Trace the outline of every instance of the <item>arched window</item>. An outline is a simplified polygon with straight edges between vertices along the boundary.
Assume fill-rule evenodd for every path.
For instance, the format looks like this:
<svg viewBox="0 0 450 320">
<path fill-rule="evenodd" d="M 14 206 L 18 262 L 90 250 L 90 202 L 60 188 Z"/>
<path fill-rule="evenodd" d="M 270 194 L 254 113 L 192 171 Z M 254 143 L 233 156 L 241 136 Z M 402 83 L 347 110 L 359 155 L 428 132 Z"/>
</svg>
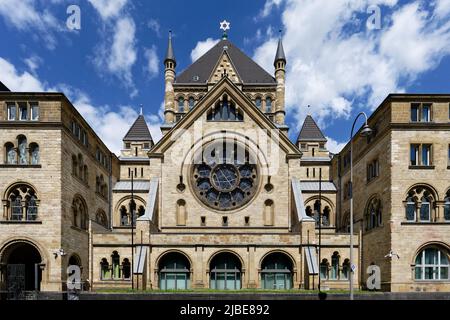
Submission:
<svg viewBox="0 0 450 320">
<path fill-rule="evenodd" d="M 350 212 L 348 211 L 346 211 L 343 216 L 342 220 L 341 231 L 349 233 L 350 231 Z"/>
<path fill-rule="evenodd" d="M 307 216 L 312 217 L 313 217 L 313 214 L 311 206 L 307 206 L 305 210 Z"/>
<path fill-rule="evenodd" d="M 229 253 L 220 253 L 213 258 L 210 264 L 210 289 L 227 290 L 234 290 L 241 289 L 241 263 L 237 256 L 233 254 Z"/>
<path fill-rule="evenodd" d="M 195 100 L 194 97 L 189 97 L 189 109 L 191 110 L 193 109 L 195 104 Z"/>
<path fill-rule="evenodd" d="M 434 214 L 435 200 L 436 198 L 433 191 L 429 188 L 425 186 L 416 186 L 408 192 L 407 198 L 404 202 L 406 210 L 406 220 L 411 221 L 430 222 L 434 221 Z"/>
<path fill-rule="evenodd" d="M 120 211 L 120 222 L 121 226 L 129 226 L 130 224 L 130 222 L 128 212 L 126 207 L 125 206 L 121 206 Z"/>
<path fill-rule="evenodd" d="M 72 203 L 73 221 L 73 226 L 77 227 L 84 230 L 87 230 L 88 213 L 87 208 L 84 201 L 81 197 L 77 196 L 78 197 L 75 197 Z"/>
<path fill-rule="evenodd" d="M 321 263 L 320 264 L 320 279 L 325 280 L 329 279 L 328 278 L 329 264 L 327 259 L 323 259 Z"/>
<path fill-rule="evenodd" d="M 24 165 L 28 164 L 27 155 L 27 140 L 25 136 L 21 135 L 17 137 L 18 142 L 19 158 L 19 164 Z"/>
<path fill-rule="evenodd" d="M 228 101 L 228 97 L 224 94 L 223 101 L 217 102 L 215 106 L 208 112 L 207 117 L 207 121 L 243 121 L 243 115 L 241 111 L 236 107 L 235 103 Z"/>
<path fill-rule="evenodd" d="M 145 214 L 145 210 L 144 206 L 139 206 L 138 213 L 138 217 L 140 217 L 144 215 Z"/>
<path fill-rule="evenodd" d="M 292 288 L 292 279 L 293 269 L 292 262 L 290 258 L 284 254 L 280 253 L 273 253 L 265 257 L 261 265 L 261 281 L 263 289 L 279 289 L 284 290 Z"/>
<path fill-rule="evenodd" d="M 342 265 L 342 266 L 341 280 L 348 280 L 349 278 L 350 268 L 350 264 L 349 259 L 345 259 Z"/>
<path fill-rule="evenodd" d="M 178 102 L 178 112 L 184 112 L 184 99 L 183 97 L 179 97 Z"/>
<path fill-rule="evenodd" d="M 444 200 L 444 218 L 446 221 L 450 221 L 450 190 L 449 190 L 446 195 L 446 198 Z"/>
<path fill-rule="evenodd" d="M 370 230 L 377 227 L 381 226 L 382 213 L 381 202 L 377 197 L 373 197 L 375 198 L 370 199 L 367 206 L 366 211 L 365 217 L 366 221 L 366 230 Z"/>
<path fill-rule="evenodd" d="M 429 246 L 421 251 L 416 257 L 415 262 L 415 280 L 440 281 L 446 281 L 450 280 L 449 273 L 449 251 L 439 246 Z"/>
<path fill-rule="evenodd" d="M 88 183 L 89 177 L 88 173 L 88 169 L 87 165 L 84 165 L 83 168 L 83 180 L 87 183 Z"/>
<path fill-rule="evenodd" d="M 316 226 L 319 226 L 320 221 L 320 217 L 319 215 L 321 211 L 321 205 L 319 200 L 316 200 L 314 203 L 313 208 L 314 206 L 314 216 L 313 216 L 316 223 Z"/>
<path fill-rule="evenodd" d="M 257 97 L 255 100 L 255 104 L 258 109 L 261 109 L 262 101 L 260 97 Z"/>
<path fill-rule="evenodd" d="M 39 164 L 39 145 L 35 143 L 31 143 L 30 146 L 29 153 L 30 151 L 30 162 L 32 165 L 36 165 Z"/>
<path fill-rule="evenodd" d="M 430 221 L 430 215 L 431 207 L 430 209 L 431 202 L 431 198 L 428 196 L 423 196 L 421 199 L 420 216 L 420 220 L 423 221 Z"/>
<path fill-rule="evenodd" d="M 330 224 L 330 214 L 331 210 L 329 206 L 326 206 L 323 211 L 322 221 L 322 225 L 325 226 L 329 226 Z"/>
<path fill-rule="evenodd" d="M 117 251 L 114 251 L 112 255 L 111 254 L 112 266 L 112 271 L 113 279 L 121 279 L 121 270 L 120 261 L 120 257 Z"/>
<path fill-rule="evenodd" d="M 175 253 L 168 253 L 162 257 L 159 263 L 159 288 L 162 290 L 185 290 L 190 288 L 190 264 L 187 258 L 183 254 L 174 252 Z"/>
<path fill-rule="evenodd" d="M 33 221 L 37 220 L 38 214 L 38 205 L 39 201 L 36 194 L 35 190 L 31 186 L 24 184 L 20 184 L 11 189 L 8 194 L 6 202 L 7 204 L 7 217 L 9 220 L 20 221 Z"/>
<path fill-rule="evenodd" d="M 122 266 L 123 279 L 129 280 L 130 278 L 131 280 L 131 264 L 128 258 L 124 258 L 126 259 L 123 259 Z"/>
<path fill-rule="evenodd" d="M 267 97 L 266 100 L 266 112 L 271 113 L 272 111 L 272 99 L 271 97 Z"/>
<path fill-rule="evenodd" d="M 5 163 L 8 164 L 17 164 L 17 152 L 15 148 L 14 149 L 14 144 L 10 142 L 9 142 L 5 144 L 5 152 L 6 150 L 5 159 Z"/>
<path fill-rule="evenodd" d="M 100 263 L 101 273 L 100 271 L 101 276 L 101 280 L 110 280 L 111 278 L 111 272 L 109 263 L 106 258 L 103 258 Z"/>
<path fill-rule="evenodd" d="M 340 258 L 338 252 L 334 252 L 331 258 L 331 265 L 330 280 L 337 280 L 339 277 L 339 262 Z"/>
<path fill-rule="evenodd" d="M 96 176 L 96 192 L 99 193 L 100 193 L 100 180 L 99 176 Z"/>
</svg>

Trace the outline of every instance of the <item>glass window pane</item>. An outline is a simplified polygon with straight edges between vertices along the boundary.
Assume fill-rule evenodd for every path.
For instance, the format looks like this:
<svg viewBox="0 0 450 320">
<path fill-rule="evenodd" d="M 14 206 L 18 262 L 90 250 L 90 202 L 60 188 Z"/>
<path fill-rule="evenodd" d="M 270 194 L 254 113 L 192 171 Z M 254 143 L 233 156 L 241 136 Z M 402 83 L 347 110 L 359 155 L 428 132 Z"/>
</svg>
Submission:
<svg viewBox="0 0 450 320">
<path fill-rule="evenodd" d="M 20 103 L 22 104 L 19 104 L 19 114 L 20 120 L 27 120 L 28 117 L 27 112 L 27 106 L 28 105 Z"/>
<path fill-rule="evenodd" d="M 275 288 L 274 275 L 273 273 L 263 273 L 263 288 L 266 289 L 273 289 Z"/>
<path fill-rule="evenodd" d="M 425 122 L 429 122 L 430 120 L 430 105 L 423 105 L 422 108 L 422 121 Z"/>
<path fill-rule="evenodd" d="M 422 280 L 422 268 L 420 267 L 416 267 L 415 270 L 415 279 L 418 280 Z"/>
<path fill-rule="evenodd" d="M 216 273 L 215 288 L 219 290 L 224 290 L 226 288 L 225 285 L 225 273 L 219 272 L 220 273 Z"/>
<path fill-rule="evenodd" d="M 409 221 L 414 221 L 415 217 L 415 212 L 416 208 L 415 203 L 408 203 L 406 209 L 406 219 Z"/>
<path fill-rule="evenodd" d="M 420 210 L 420 219 L 423 221 L 429 221 L 430 219 L 430 203 L 426 202 L 428 203 L 422 203 Z"/>
<path fill-rule="evenodd" d="M 417 157 L 418 147 L 417 145 L 411 145 L 410 148 L 410 164 L 413 165 L 418 165 Z"/>
<path fill-rule="evenodd" d="M 431 248 L 429 249 L 425 249 L 425 264 L 428 265 L 434 265 L 438 263 L 438 250 L 436 249 Z"/>
<path fill-rule="evenodd" d="M 31 109 L 31 120 L 33 120 L 35 121 L 39 119 L 39 107 L 37 103 L 30 103 Z"/>
<path fill-rule="evenodd" d="M 176 274 L 171 273 L 167 273 L 166 276 L 166 289 L 168 290 L 172 290 L 176 289 Z"/>
<path fill-rule="evenodd" d="M 412 104 L 411 109 L 411 121 L 413 122 L 417 122 L 418 120 L 418 105 L 416 104 Z"/>
<path fill-rule="evenodd" d="M 16 120 L 16 105 L 14 104 L 8 104 L 8 120 Z"/>
<path fill-rule="evenodd" d="M 449 280 L 449 267 L 441 267 L 440 270 L 440 279 L 443 280 Z"/>
<path fill-rule="evenodd" d="M 450 220 L 450 200 L 449 198 L 448 202 L 445 203 L 444 210 L 444 219 L 446 220 Z"/>
</svg>

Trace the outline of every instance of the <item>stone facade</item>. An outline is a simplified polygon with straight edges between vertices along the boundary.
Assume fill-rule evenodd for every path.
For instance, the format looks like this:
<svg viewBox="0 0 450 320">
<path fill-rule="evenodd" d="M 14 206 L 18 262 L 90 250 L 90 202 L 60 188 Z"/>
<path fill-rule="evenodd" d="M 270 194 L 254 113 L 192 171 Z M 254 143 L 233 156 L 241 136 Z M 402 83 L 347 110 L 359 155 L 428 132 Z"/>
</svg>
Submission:
<svg viewBox="0 0 450 320">
<path fill-rule="evenodd" d="M 142 128 L 129 130 L 120 157 L 111 153 L 63 94 L 0 92 L 0 192 L 3 203 L 0 225 L 1 286 L 5 291 L 12 282 L 11 269 L 24 264 L 26 277 L 33 279 L 42 291 L 65 290 L 66 266 L 75 264 L 82 267 L 82 281 L 87 289 L 95 290 L 103 288 L 170 289 L 206 288 L 225 289 L 255 288 L 270 289 L 317 289 L 321 273 L 321 288 L 348 289 L 350 270 L 349 197 L 350 164 L 349 144 L 337 155 L 330 154 L 326 146 L 326 139 L 302 136 L 295 144 L 288 139 L 284 122 L 284 78 L 286 61 L 279 45 L 273 78 L 269 84 L 245 83 L 238 65 L 224 50 L 206 83 L 197 85 L 176 82 L 176 64 L 170 39 L 170 49 L 165 61 L 165 122 L 162 127 L 164 137 L 154 145 L 149 133 L 141 137 Z M 367 269 L 372 263 L 380 266 L 382 289 L 389 291 L 448 291 L 450 282 L 445 276 L 445 260 L 450 244 L 450 218 L 446 215 L 450 200 L 449 146 L 450 142 L 449 106 L 450 96 L 390 95 L 370 117 L 368 123 L 373 130 L 373 135 L 366 139 L 356 134 L 353 140 L 354 261 L 354 288 L 366 288 Z M 208 163 L 206 150 L 219 141 L 231 144 L 233 157 L 219 156 L 226 162 L 210 164 L 209 173 L 202 178 L 197 165 Z M 419 258 L 435 249 L 442 269 L 436 273 L 442 279 L 428 279 L 434 274 L 422 270 Z M 420 145 L 416 157 L 427 157 L 412 165 L 411 145 Z M 416 214 L 414 220 L 406 219 L 413 200 Z M 239 147 L 245 150 L 245 162 L 237 161 Z M 411 115 L 417 106 L 421 122 L 412 121 Z M 241 169 L 251 164 L 255 170 L 248 175 Z M 267 111 L 266 97 L 271 97 L 273 110 Z M 26 289 L 34 289 L 34 283 L 26 282 Z M 210 201 L 211 190 L 220 190 Z M 427 207 L 430 221 L 424 221 Z M 32 267 L 38 266 L 38 280 Z M 182 110 L 177 108 L 182 96 Z M 219 150 L 210 153 L 218 157 Z M 200 189 L 205 182 L 208 189 Z"/>
</svg>

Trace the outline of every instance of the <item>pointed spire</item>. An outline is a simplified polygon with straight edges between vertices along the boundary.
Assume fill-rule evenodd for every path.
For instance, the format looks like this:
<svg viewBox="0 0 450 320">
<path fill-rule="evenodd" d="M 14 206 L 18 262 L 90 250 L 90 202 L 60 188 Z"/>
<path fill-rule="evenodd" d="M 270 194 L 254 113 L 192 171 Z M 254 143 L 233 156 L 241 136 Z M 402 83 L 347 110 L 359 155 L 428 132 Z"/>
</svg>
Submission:
<svg viewBox="0 0 450 320">
<path fill-rule="evenodd" d="M 123 141 L 148 141 L 153 142 L 152 136 L 151 135 L 144 117 L 143 114 L 141 113 L 135 121 L 123 139 Z"/>
<path fill-rule="evenodd" d="M 140 114 L 142 117 L 143 113 L 143 106 L 144 105 L 140 104 Z"/>
<path fill-rule="evenodd" d="M 282 42 L 282 38 L 281 34 L 282 30 L 280 29 L 279 31 L 280 35 L 279 39 L 278 44 L 276 55 L 274 60 L 274 64 L 275 66 L 276 62 L 281 60 L 285 62 L 286 62 L 286 59 Z"/>
<path fill-rule="evenodd" d="M 176 65 L 176 61 L 173 49 L 172 42 L 172 31 L 169 31 L 169 35 L 168 46 L 166 56 L 164 62 L 165 63 L 169 60 L 174 62 Z"/>
<path fill-rule="evenodd" d="M 298 143 L 299 141 L 306 142 L 316 141 L 323 142 L 327 142 L 327 140 L 318 126 L 314 120 L 311 115 L 307 115 L 307 116 L 304 121 L 303 125 L 300 131 L 297 141 Z"/>
</svg>

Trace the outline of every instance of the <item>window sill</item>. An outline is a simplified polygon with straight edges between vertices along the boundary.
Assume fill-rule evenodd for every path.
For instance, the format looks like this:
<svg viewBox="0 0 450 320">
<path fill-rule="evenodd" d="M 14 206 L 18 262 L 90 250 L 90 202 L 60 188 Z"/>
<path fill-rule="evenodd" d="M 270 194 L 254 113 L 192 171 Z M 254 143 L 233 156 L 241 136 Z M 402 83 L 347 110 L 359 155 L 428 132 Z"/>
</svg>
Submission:
<svg viewBox="0 0 450 320">
<path fill-rule="evenodd" d="M 39 165 L 31 165 L 25 164 L 27 165 L 21 164 L 0 164 L 0 168 L 42 168 L 42 165 L 38 164 Z"/>
<path fill-rule="evenodd" d="M 0 224 L 42 224 L 42 221 L 37 220 L 35 221 L 25 221 L 9 220 L 3 220 L 5 221 L 0 221 Z"/>
<path fill-rule="evenodd" d="M 410 165 L 409 168 L 409 169 L 416 170 L 431 170 L 435 169 L 435 166 L 434 165 L 428 166 L 416 166 L 418 165 L 414 166 Z"/>
<path fill-rule="evenodd" d="M 417 222 L 413 221 L 415 222 L 401 222 L 401 225 L 450 225 L 450 221 L 442 222 Z"/>
</svg>

